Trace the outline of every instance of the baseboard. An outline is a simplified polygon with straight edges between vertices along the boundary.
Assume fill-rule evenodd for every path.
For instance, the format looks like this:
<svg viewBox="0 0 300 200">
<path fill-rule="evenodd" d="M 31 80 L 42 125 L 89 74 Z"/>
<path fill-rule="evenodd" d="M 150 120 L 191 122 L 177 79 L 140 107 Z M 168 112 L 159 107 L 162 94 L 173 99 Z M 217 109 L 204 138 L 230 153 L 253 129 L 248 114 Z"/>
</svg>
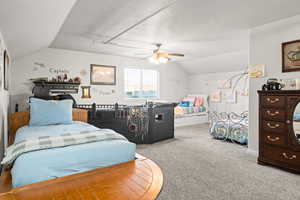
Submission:
<svg viewBox="0 0 300 200">
<path fill-rule="evenodd" d="M 175 128 L 183 127 L 186 126 L 190 126 L 200 124 L 209 123 L 207 114 L 204 114 L 202 115 L 189 116 L 180 118 L 175 118 L 174 122 L 175 124 Z"/>
<path fill-rule="evenodd" d="M 248 154 L 253 156 L 258 157 L 258 151 L 253 150 L 248 148 L 246 152 Z"/>
</svg>

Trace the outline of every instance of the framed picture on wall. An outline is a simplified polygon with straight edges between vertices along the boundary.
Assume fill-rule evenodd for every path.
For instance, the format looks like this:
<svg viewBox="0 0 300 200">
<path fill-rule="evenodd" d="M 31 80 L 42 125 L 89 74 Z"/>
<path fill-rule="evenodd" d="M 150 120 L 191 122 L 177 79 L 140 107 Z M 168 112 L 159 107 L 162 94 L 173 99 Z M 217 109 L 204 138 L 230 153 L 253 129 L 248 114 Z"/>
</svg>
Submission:
<svg viewBox="0 0 300 200">
<path fill-rule="evenodd" d="M 4 156 L 5 149 L 5 145 L 4 138 L 5 138 L 4 131 L 4 122 L 2 116 L 0 118 L 0 159 L 2 160 Z M 1 164 L 0 169 L 1 171 L 3 166 Z"/>
<path fill-rule="evenodd" d="M 98 65 L 92 64 L 90 70 L 90 81 L 91 85 L 116 85 L 116 67 L 114 66 Z"/>
<path fill-rule="evenodd" d="M 2 79 L 3 74 L 2 76 L 3 72 L 3 67 L 2 63 L 5 61 L 3 61 L 3 57 L 4 56 L 0 55 L 0 62 L 1 60 L 0 67 L 0 91 L 2 88 L 2 81 L 3 77 Z M 1 52 L 0 52 L 1 55 L 3 53 Z"/>
<path fill-rule="evenodd" d="M 4 56 L 3 57 L 4 52 L 2 46 L 2 42 L 0 38 L 0 91 L 2 88 L 2 83 L 3 77 L 2 73 L 3 75 L 3 70 Z"/>
<path fill-rule="evenodd" d="M 252 78 L 261 78 L 265 76 L 265 69 L 266 65 L 262 64 L 256 64 L 254 65 L 250 65 L 248 66 L 249 72 L 249 77 Z"/>
<path fill-rule="evenodd" d="M 222 99 L 223 103 L 232 104 L 236 104 L 237 102 L 237 94 L 236 90 L 231 90 L 227 91 L 223 91 L 222 94 Z"/>
<path fill-rule="evenodd" d="M 4 89 L 7 90 L 9 89 L 9 66 L 10 62 L 9 61 L 9 57 L 7 52 L 5 49 L 3 56 L 4 57 L 3 60 L 3 69 L 4 85 Z"/>
<path fill-rule="evenodd" d="M 282 43 L 282 72 L 287 72 L 300 71 L 300 40 L 295 40 L 297 41 L 293 41 Z"/>
<path fill-rule="evenodd" d="M 219 90 L 215 90 L 217 91 L 213 91 L 209 96 L 210 102 L 216 103 L 220 103 L 221 101 L 221 91 Z"/>
<path fill-rule="evenodd" d="M 0 91 L 2 88 L 2 73 L 3 69 L 2 64 L 0 64 Z"/>
</svg>

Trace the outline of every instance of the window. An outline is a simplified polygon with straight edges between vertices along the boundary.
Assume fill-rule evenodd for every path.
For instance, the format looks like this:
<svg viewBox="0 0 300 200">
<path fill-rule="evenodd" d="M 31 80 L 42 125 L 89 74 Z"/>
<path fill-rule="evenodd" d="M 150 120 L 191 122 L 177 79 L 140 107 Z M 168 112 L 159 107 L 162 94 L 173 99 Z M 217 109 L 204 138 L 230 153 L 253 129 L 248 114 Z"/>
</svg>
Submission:
<svg viewBox="0 0 300 200">
<path fill-rule="evenodd" d="M 128 98 L 157 98 L 159 97 L 158 86 L 158 80 L 159 82 L 158 75 L 159 75 L 158 71 L 154 70 L 136 69 L 130 68 L 126 68 L 125 71 L 125 93 Z"/>
</svg>

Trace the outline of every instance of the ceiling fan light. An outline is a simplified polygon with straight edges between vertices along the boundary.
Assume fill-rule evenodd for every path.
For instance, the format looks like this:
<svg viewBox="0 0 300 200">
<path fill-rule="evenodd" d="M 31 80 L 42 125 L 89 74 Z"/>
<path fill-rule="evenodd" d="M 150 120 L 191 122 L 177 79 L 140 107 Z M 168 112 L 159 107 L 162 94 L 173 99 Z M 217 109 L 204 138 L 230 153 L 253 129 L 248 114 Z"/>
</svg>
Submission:
<svg viewBox="0 0 300 200">
<path fill-rule="evenodd" d="M 159 64 L 159 60 L 152 56 L 151 57 L 150 56 L 148 60 L 150 60 L 148 61 L 155 64 Z"/>
<path fill-rule="evenodd" d="M 164 63 L 164 64 L 168 62 L 169 61 L 168 58 L 164 57 L 159 57 L 158 61 L 159 59 L 159 63 Z"/>
</svg>

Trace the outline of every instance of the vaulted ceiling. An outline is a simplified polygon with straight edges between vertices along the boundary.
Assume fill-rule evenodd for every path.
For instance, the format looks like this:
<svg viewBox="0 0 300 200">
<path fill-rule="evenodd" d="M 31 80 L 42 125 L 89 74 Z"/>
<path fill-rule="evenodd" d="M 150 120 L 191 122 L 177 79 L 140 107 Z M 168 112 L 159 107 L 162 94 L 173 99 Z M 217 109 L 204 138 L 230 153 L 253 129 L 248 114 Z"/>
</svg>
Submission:
<svg viewBox="0 0 300 200">
<path fill-rule="evenodd" d="M 172 58 L 190 73 L 198 73 L 235 70 L 244 69 L 248 63 L 249 29 L 266 23 L 296 15 L 300 13 L 298 8 L 300 4 L 299 0 L 275 0 L 197 0 L 113 0 L 78 0 L 52 45 L 52 47 L 76 50 L 80 50 L 133 57 L 142 58 L 148 57 L 155 48 L 154 43 L 163 43 L 162 50 L 172 52 L 185 53 L 185 58 Z"/>
<path fill-rule="evenodd" d="M 300 0 L 225 0 L 120 0 L 78 0 L 73 7 L 73 0 L 46 0 L 40 1 L 28 0 L 24 1 L 8 0 L 7 1 L 20 2 L 19 5 L 10 6 L 9 10 L 13 10 L 15 14 L 8 21 L 0 19 L 0 26 L 1 30 L 4 22 L 4 30 L 11 24 L 16 27 L 10 29 L 8 36 L 8 44 L 13 44 L 12 52 L 18 55 L 24 54 L 27 45 L 34 44 L 41 47 L 43 39 L 43 46 L 47 45 L 53 48 L 58 48 L 125 56 L 144 59 L 155 49 L 154 43 L 163 43 L 162 50 L 170 52 L 183 53 L 187 56 L 183 58 L 174 58 L 173 62 L 180 64 L 190 74 L 221 71 L 228 71 L 244 69 L 248 62 L 249 29 L 274 21 L 300 14 Z M 4 12 L 9 15 L 8 9 L 2 7 L 2 0 L 1 0 L 0 18 L 2 18 Z M 22 34 L 28 35 L 30 31 L 32 36 L 27 39 Z M 36 3 L 28 6 L 25 2 Z M 49 21 L 52 12 L 53 22 Z M 21 49 L 17 48 L 18 43 L 21 44 Z M 56 32 L 58 27 L 61 27 L 58 33 Z M 25 20 L 30 17 L 32 21 Z M 65 20 L 62 27 L 60 23 Z"/>
<path fill-rule="evenodd" d="M 0 0 L 0 29 L 8 46 L 11 57 L 16 58 L 24 56 L 38 50 L 49 46 L 56 36 L 60 29 L 68 14 L 77 0 L 41 0 L 43 1 L 35 0 L 27 0 L 23 1 L 17 0 Z"/>
</svg>

